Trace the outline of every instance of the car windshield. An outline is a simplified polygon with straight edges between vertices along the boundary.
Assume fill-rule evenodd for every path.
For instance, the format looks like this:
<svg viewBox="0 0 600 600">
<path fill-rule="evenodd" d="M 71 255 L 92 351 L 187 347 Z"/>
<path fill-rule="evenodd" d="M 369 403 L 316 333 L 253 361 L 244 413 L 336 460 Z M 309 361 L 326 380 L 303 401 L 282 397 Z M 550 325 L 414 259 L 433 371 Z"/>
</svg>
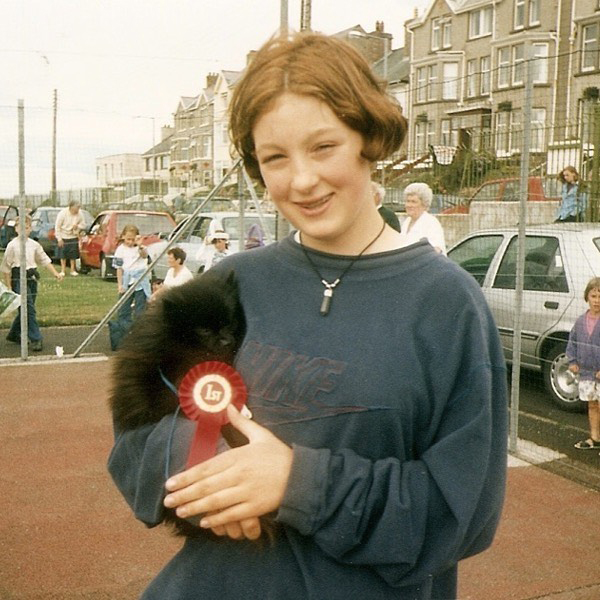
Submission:
<svg viewBox="0 0 600 600">
<path fill-rule="evenodd" d="M 261 226 L 262 230 L 266 227 L 271 239 L 275 239 L 275 219 L 263 219 L 262 225 L 259 216 L 244 216 L 244 227 L 245 231 L 244 240 L 247 236 L 250 228 L 255 224 Z M 222 219 L 223 229 L 230 235 L 230 239 L 235 240 L 239 240 L 239 227 L 240 221 L 239 217 L 227 217 Z"/>
<path fill-rule="evenodd" d="M 125 226 L 131 224 L 137 226 L 142 236 L 148 235 L 161 232 L 171 232 L 174 227 L 172 222 L 167 215 L 162 215 L 138 213 L 131 213 L 127 214 L 117 214 L 116 228 L 118 232 L 121 232 Z"/>
</svg>

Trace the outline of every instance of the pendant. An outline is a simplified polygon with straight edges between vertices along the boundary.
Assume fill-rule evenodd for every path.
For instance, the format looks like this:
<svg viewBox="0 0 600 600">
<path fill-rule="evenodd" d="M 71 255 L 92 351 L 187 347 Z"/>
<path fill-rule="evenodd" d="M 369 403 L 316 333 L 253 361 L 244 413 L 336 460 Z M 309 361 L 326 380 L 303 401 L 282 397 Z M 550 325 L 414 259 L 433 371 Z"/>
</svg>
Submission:
<svg viewBox="0 0 600 600">
<path fill-rule="evenodd" d="M 333 288 L 328 287 L 324 290 L 322 303 L 320 309 L 320 314 L 325 317 L 329 312 L 331 301 L 333 294 Z"/>
</svg>

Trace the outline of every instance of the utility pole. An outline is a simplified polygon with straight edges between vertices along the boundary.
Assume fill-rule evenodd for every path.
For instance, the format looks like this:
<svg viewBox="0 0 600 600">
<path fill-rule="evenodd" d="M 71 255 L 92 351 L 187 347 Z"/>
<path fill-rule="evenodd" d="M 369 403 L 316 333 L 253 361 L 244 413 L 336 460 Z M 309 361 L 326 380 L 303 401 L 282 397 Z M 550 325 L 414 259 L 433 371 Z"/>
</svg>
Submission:
<svg viewBox="0 0 600 600">
<path fill-rule="evenodd" d="M 280 0 L 280 35 L 287 36 L 288 30 L 288 24 L 289 20 L 288 13 L 288 4 L 287 0 Z"/>
<path fill-rule="evenodd" d="M 55 205 L 57 194 L 56 165 L 57 128 L 57 90 L 53 89 L 53 124 L 51 170 L 51 191 L 50 196 L 52 205 Z"/>
<path fill-rule="evenodd" d="M 311 31 L 311 0 L 302 0 L 301 9 L 300 31 Z"/>
</svg>

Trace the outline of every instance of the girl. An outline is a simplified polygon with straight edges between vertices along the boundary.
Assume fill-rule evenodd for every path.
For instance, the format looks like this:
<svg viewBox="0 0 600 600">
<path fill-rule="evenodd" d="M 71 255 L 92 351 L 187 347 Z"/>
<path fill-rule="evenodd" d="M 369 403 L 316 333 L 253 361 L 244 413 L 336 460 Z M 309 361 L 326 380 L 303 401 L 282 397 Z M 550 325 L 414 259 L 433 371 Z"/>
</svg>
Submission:
<svg viewBox="0 0 600 600">
<path fill-rule="evenodd" d="M 590 308 L 578 318 L 570 334 L 566 352 L 569 363 L 569 370 L 579 376 L 579 399 L 588 403 L 588 414 L 590 429 L 590 437 L 575 444 L 577 449 L 600 449 L 600 328 L 598 324 L 600 320 L 600 278 L 592 278 L 588 283 L 584 292 L 584 298 Z"/>
<path fill-rule="evenodd" d="M 229 406 L 228 419 L 250 442 L 182 471 L 193 427 L 179 418 L 170 459 L 173 474 L 163 488 L 160 481 L 172 421 L 170 417 L 147 429 L 119 432 L 108 468 L 139 519 L 153 526 L 164 518 L 161 502 L 185 519 L 202 514 L 200 524 L 224 539 L 191 538 L 151 584 L 142 598 L 380 599 L 456 598 L 457 561 L 489 547 L 500 515 L 504 489 L 507 432 L 506 371 L 496 328 L 477 283 L 422 241 L 404 248 L 399 233 L 384 223 L 372 198 L 371 173 L 374 164 L 399 148 L 407 128 L 400 110 L 359 54 L 341 41 L 312 33 L 270 40 L 255 56 L 236 86 L 230 109 L 230 134 L 249 174 L 264 184 L 278 209 L 297 230 L 278 243 L 231 256 L 212 268 L 216 274 L 235 273 L 248 326 L 235 364 L 246 383 L 252 422 Z M 259 516 L 272 514 L 279 527 L 271 543 L 254 543 L 260 532 Z"/>
<path fill-rule="evenodd" d="M 585 212 L 587 204 L 587 198 L 585 193 L 581 193 L 578 173 L 574 166 L 566 166 L 557 177 L 562 182 L 561 201 L 555 222 L 579 222 L 585 220 Z"/>
</svg>

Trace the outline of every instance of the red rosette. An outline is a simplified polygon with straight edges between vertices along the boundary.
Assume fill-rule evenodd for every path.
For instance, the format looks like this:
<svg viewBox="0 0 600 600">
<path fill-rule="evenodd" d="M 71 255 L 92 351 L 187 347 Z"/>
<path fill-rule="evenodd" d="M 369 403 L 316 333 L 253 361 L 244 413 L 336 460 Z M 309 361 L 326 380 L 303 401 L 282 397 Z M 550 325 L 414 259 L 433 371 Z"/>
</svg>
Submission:
<svg viewBox="0 0 600 600">
<path fill-rule="evenodd" d="M 246 387 L 241 376 L 234 368 L 227 364 L 219 361 L 207 361 L 194 366 L 186 373 L 179 387 L 179 402 L 184 413 L 189 419 L 197 422 L 196 431 L 188 457 L 187 468 L 214 456 L 220 434 L 221 427 L 228 423 L 226 408 L 232 402 L 237 409 L 241 410 L 245 403 L 247 395 Z"/>
</svg>

